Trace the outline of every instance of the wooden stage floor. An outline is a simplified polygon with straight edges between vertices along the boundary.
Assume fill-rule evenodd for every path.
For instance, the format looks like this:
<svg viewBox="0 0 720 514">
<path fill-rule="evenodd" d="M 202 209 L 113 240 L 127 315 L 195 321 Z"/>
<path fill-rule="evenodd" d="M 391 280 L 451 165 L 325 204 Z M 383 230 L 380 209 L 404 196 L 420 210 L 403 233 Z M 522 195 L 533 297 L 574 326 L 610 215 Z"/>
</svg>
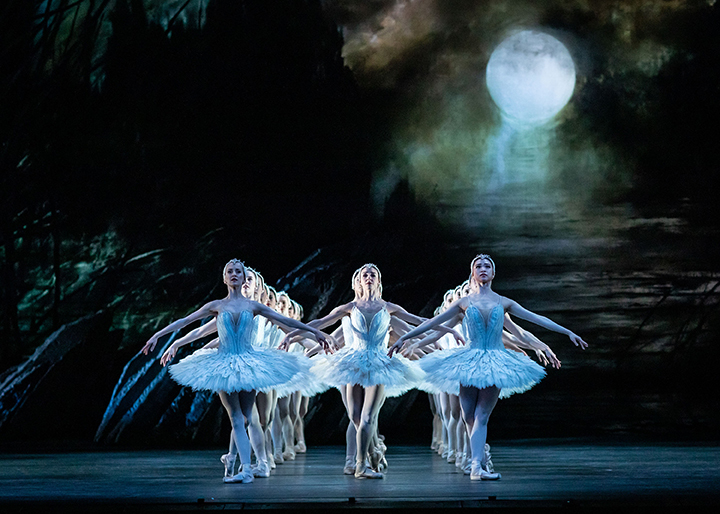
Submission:
<svg viewBox="0 0 720 514">
<path fill-rule="evenodd" d="M 612 445 L 546 441 L 494 443 L 492 451 L 495 468 L 503 474 L 498 482 L 472 482 L 428 448 L 395 446 L 388 449 L 389 470 L 384 480 L 360 480 L 342 474 L 345 449 L 338 447 L 313 447 L 294 461 L 278 466 L 271 476 L 247 485 L 222 483 L 221 450 L 105 451 L 58 453 L 0 453 L 0 512 L 25 512 L 38 507 L 47 512 L 59 510 L 71 512 L 106 511 L 137 512 L 219 510 L 324 510 L 335 509 L 441 511 L 474 508 L 513 510 L 607 511 L 628 504 L 643 512 L 675 512 L 680 507 L 715 511 L 720 504 L 720 447 L 716 444 L 690 445 Z"/>
</svg>

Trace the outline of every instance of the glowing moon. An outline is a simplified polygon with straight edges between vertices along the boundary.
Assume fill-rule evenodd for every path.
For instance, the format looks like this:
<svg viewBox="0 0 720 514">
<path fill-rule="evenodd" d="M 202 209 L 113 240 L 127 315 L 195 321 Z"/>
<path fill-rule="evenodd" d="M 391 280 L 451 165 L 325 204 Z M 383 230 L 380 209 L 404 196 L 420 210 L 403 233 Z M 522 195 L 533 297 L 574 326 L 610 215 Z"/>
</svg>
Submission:
<svg viewBox="0 0 720 514">
<path fill-rule="evenodd" d="M 525 30 L 505 39 L 493 52 L 489 60 L 486 71 L 486 82 L 491 96 L 506 118 L 514 122 L 529 125 L 538 125 L 550 120 L 567 104 L 574 90 L 576 77 L 574 63 L 567 48 L 559 41 L 550 35 L 535 31 Z"/>
</svg>

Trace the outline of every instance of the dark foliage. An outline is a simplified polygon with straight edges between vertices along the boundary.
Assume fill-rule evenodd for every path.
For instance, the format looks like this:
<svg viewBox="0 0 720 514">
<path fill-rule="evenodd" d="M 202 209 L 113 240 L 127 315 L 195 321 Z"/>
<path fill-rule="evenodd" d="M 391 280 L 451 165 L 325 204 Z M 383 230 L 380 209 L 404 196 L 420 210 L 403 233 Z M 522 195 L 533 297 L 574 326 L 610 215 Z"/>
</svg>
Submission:
<svg viewBox="0 0 720 514">
<path fill-rule="evenodd" d="M 75 3 L 55 3 L 65 15 L 38 17 L 35 2 L 11 1 L 2 10 L 2 95 L 5 106 L 0 119 L 2 182 L 3 322 L 1 363 L 13 363 L 52 329 L 76 315 L 67 311 L 64 297 L 77 262 L 94 259 L 75 250 L 112 229 L 120 242 L 117 258 L 157 248 L 193 248 L 208 230 L 226 226 L 239 240 L 250 237 L 259 243 L 274 241 L 303 255 L 328 233 L 349 230 L 366 209 L 369 177 L 363 106 L 352 76 L 341 55 L 343 41 L 339 29 L 324 16 L 319 0 L 249 1 L 214 0 L 208 4 L 204 27 L 184 27 L 177 19 L 169 29 L 147 19 L 141 0 L 120 0 L 109 14 L 106 2 L 92 2 L 84 17 L 73 10 Z M 110 16 L 113 31 L 101 61 L 94 64 L 95 37 L 105 14 Z M 74 16 L 73 35 L 60 44 L 58 34 L 67 18 Z M 44 313 L 34 325 L 22 321 L 28 308 Z M 29 306 L 17 306 L 34 293 L 39 298 Z M 113 299 L 111 292 L 92 308 L 99 308 Z"/>
</svg>

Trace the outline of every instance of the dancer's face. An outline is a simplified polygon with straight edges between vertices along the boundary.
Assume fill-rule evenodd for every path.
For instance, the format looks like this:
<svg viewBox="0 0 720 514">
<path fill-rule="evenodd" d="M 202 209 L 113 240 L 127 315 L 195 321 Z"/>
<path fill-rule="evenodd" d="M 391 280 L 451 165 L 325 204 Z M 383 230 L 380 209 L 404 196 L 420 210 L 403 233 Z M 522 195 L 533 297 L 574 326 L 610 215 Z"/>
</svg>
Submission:
<svg viewBox="0 0 720 514">
<path fill-rule="evenodd" d="M 242 286 L 242 290 L 241 291 L 242 295 L 249 299 L 253 299 L 254 297 L 256 286 L 256 277 L 254 273 L 248 271 L 246 279 Z"/>
<path fill-rule="evenodd" d="M 459 287 L 454 290 L 452 300 L 454 302 L 462 298 L 462 289 L 463 288 Z"/>
<path fill-rule="evenodd" d="M 470 293 L 471 292 L 469 283 L 465 283 L 462 287 L 462 291 L 461 296 L 464 297 L 469 295 Z"/>
<path fill-rule="evenodd" d="M 278 310 L 281 314 L 286 315 L 287 315 L 288 306 L 287 297 L 283 295 L 278 296 L 277 304 Z"/>
<path fill-rule="evenodd" d="M 239 287 L 243 285 L 247 278 L 244 271 L 244 267 L 242 265 L 233 263 L 227 266 L 224 279 L 225 283 L 229 286 Z"/>
<path fill-rule="evenodd" d="M 268 307 L 274 310 L 276 306 L 277 302 L 277 299 L 275 293 L 271 290 L 269 290 L 269 292 L 266 304 Z"/>
<path fill-rule="evenodd" d="M 490 282 L 494 277 L 494 269 L 491 261 L 487 259 L 482 258 L 478 259 L 474 262 L 473 273 L 474 277 L 478 284 L 482 284 Z"/>
<path fill-rule="evenodd" d="M 372 267 L 365 267 L 361 272 L 360 276 L 360 280 L 364 290 L 369 291 L 377 291 L 380 285 L 379 278 L 377 271 Z"/>
<path fill-rule="evenodd" d="M 356 273 L 358 274 L 353 278 L 353 289 L 355 293 L 356 297 L 356 299 L 362 298 L 363 296 L 363 286 L 362 288 L 360 273 Z"/>
</svg>

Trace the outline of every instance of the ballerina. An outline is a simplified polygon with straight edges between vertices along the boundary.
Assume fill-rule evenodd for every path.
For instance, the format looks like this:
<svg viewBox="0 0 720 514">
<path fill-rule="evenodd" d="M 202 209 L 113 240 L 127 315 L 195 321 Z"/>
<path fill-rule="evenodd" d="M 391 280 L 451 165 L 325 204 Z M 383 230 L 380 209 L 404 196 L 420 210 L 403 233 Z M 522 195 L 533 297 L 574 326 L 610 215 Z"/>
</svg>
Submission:
<svg viewBox="0 0 720 514">
<path fill-rule="evenodd" d="M 276 459 L 281 462 L 294 460 L 296 456 L 294 445 L 294 423 L 290 412 L 296 409 L 293 400 L 294 391 L 278 397 L 277 404 L 274 430 L 279 443 L 275 450 Z M 277 292 L 277 307 L 279 312 L 285 316 L 294 317 L 293 306 L 289 297 L 284 291 Z"/>
<path fill-rule="evenodd" d="M 274 390 L 258 391 L 255 402 L 256 410 L 261 429 L 265 432 L 265 447 L 266 459 L 257 457 L 261 449 L 255 446 L 257 437 L 250 437 L 252 449 L 257 459 L 257 463 L 251 467 L 254 477 L 267 478 L 270 474 L 270 470 L 275 467 L 271 451 L 272 445 L 268 446 L 268 426 L 272 421 L 273 411 L 265 404 L 270 403 L 277 397 Z M 261 274 L 252 268 L 246 267 L 246 278 L 241 287 L 241 292 L 244 297 L 268 305 L 270 298 L 268 288 Z M 271 331 L 277 327 L 260 315 L 253 317 L 251 341 L 253 346 L 267 348 L 271 347 L 263 341 L 268 338 Z M 211 321 L 192 331 L 176 341 L 178 348 L 184 345 L 211 334 L 217 332 L 217 323 L 215 317 Z M 225 478 L 234 476 L 238 450 L 235 441 L 234 428 L 231 432 L 228 453 L 222 455 L 220 459 L 225 468 Z M 203 349 L 217 348 L 219 344 L 219 338 L 215 338 L 203 347 Z M 252 434 L 254 426 L 247 427 Z M 262 287 L 263 293 L 259 292 Z"/>
<path fill-rule="evenodd" d="M 295 360 L 280 352 L 272 352 L 251 346 L 251 340 L 254 316 L 260 315 L 274 322 L 283 324 L 294 329 L 310 332 L 320 344 L 330 345 L 323 333 L 298 321 L 281 316 L 264 305 L 244 297 L 240 291 L 248 275 L 243 263 L 235 258 L 227 263 L 223 271 L 223 279 L 228 289 L 227 297 L 209 302 L 194 312 L 168 325 L 151 336 L 142 350 L 146 355 L 153 351 L 159 338 L 182 328 L 195 321 L 214 316 L 219 335 L 217 347 L 202 348 L 170 367 L 170 374 L 180 385 L 217 392 L 230 418 L 234 438 L 241 462 L 239 473 L 230 477 L 223 477 L 226 482 L 251 483 L 254 478 L 250 465 L 251 443 L 245 428 L 246 421 L 259 460 L 265 454 L 264 437 L 254 410 L 256 390 L 280 389 L 284 391 L 296 389 L 299 381 L 306 378 Z M 162 355 L 161 362 L 164 367 L 173 359 L 181 345 L 177 340 Z"/>
<path fill-rule="evenodd" d="M 385 396 L 398 396 L 419 384 L 423 374 L 417 365 L 405 358 L 389 359 L 385 351 L 392 316 L 416 325 L 422 323 L 423 319 L 409 313 L 400 306 L 383 300 L 380 270 L 374 264 L 366 264 L 359 269 L 359 282 L 362 288 L 360 298 L 336 308 L 325 317 L 312 321 L 309 325 L 318 328 L 324 328 L 344 319 L 349 322 L 353 340 L 351 344 L 346 337 L 344 347 L 313 367 L 321 381 L 338 388 L 346 387 L 347 407 L 356 430 L 355 478 L 383 478 L 383 474 L 372 469 L 368 460 L 368 453 L 379 411 Z M 295 334 L 291 331 L 282 345 L 288 343 Z"/>
<path fill-rule="evenodd" d="M 304 418 L 308 411 L 310 397 L 315 395 L 306 394 L 302 391 L 296 391 L 292 396 L 290 417 L 293 421 L 294 433 L 296 442 L 294 447 L 295 453 L 306 453 L 307 447 L 305 440 L 304 428 Z M 294 319 L 301 321 L 303 317 L 303 309 L 301 305 L 291 298 L 291 304 L 293 308 Z M 299 347 L 299 352 L 305 353 L 306 347 Z"/>
<path fill-rule="evenodd" d="M 420 360 L 420 365 L 427 374 L 426 381 L 441 391 L 459 395 L 462 412 L 471 443 L 471 480 L 492 480 L 500 478 L 500 474 L 489 471 L 485 448 L 488 419 L 498 399 L 530 389 L 546 375 L 544 369 L 524 355 L 505 349 L 502 340 L 502 330 L 506 312 L 551 330 L 568 336 L 574 345 L 584 349 L 588 345 L 578 335 L 545 317 L 536 314 L 522 307 L 516 302 L 492 291 L 491 285 L 496 269 L 494 261 L 488 255 L 480 254 L 471 261 L 470 294 L 456 302 L 442 313 L 400 337 L 387 354 L 391 356 L 401 350 L 406 341 L 446 322 L 462 321 L 470 342 L 468 346 L 434 353 Z"/>
</svg>

